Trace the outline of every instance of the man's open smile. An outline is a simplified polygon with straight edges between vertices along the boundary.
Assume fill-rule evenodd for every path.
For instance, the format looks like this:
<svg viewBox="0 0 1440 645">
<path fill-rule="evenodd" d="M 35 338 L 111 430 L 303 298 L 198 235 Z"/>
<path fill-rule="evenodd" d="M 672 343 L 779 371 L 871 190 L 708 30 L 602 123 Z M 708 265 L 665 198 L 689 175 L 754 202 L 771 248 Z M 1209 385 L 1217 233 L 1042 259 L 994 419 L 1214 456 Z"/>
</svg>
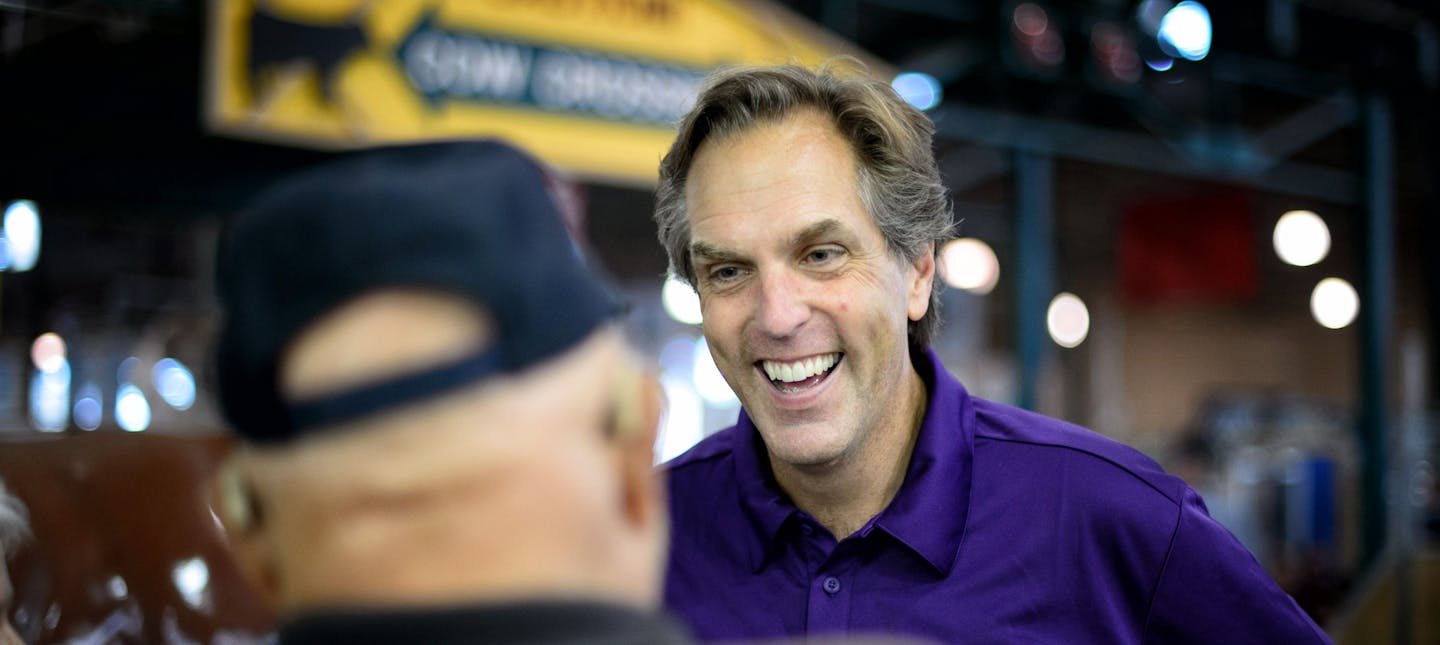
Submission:
<svg viewBox="0 0 1440 645">
<path fill-rule="evenodd" d="M 767 376 L 773 386 L 782 393 L 796 393 L 808 390 L 826 379 L 843 358 L 843 353 L 835 352 L 810 357 L 794 361 L 761 360 L 756 362 L 756 366 Z"/>
</svg>

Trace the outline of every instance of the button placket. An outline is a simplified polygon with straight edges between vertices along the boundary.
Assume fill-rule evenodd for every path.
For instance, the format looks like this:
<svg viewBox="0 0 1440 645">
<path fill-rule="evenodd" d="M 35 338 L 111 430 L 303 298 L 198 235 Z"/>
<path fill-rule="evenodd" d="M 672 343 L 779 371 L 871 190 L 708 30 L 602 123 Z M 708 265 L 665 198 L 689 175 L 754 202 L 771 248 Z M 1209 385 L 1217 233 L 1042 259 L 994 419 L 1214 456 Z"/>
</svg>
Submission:
<svg viewBox="0 0 1440 645">
<path fill-rule="evenodd" d="M 823 570 L 816 573 L 811 582 L 807 618 L 807 634 L 817 634 L 841 632 L 847 629 L 849 624 L 851 586 L 840 576 Z"/>
</svg>

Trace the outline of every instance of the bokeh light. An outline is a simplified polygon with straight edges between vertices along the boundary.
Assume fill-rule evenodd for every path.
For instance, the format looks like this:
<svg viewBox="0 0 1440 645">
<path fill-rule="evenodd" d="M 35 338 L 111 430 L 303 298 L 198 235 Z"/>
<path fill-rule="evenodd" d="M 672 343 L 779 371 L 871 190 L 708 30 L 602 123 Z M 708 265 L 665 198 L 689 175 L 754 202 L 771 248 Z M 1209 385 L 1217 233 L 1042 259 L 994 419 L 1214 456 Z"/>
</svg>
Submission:
<svg viewBox="0 0 1440 645">
<path fill-rule="evenodd" d="M 1201 60 L 1209 53 L 1212 39 L 1212 27 L 1209 12 L 1202 4 L 1193 0 L 1187 0 L 1177 4 L 1166 13 L 1160 22 L 1158 37 L 1160 46 L 1169 54 L 1195 61 Z"/>
<path fill-rule="evenodd" d="M 932 109 L 940 103 L 943 95 L 942 87 L 937 79 L 928 74 L 917 72 L 906 72 L 896 76 L 892 83 L 892 87 L 901 98 L 914 107 L 923 111 Z"/>
<path fill-rule="evenodd" d="M 67 350 L 65 342 L 58 334 L 50 332 L 39 335 L 33 342 L 31 349 L 31 356 L 34 367 L 42 372 L 52 373 L 58 370 L 62 364 L 67 361 Z"/>
<path fill-rule="evenodd" d="M 177 360 L 170 358 L 161 358 L 152 369 L 152 378 L 155 390 L 166 404 L 177 410 L 187 410 L 194 404 L 196 395 L 196 385 L 193 375 L 189 369 Z"/>
<path fill-rule="evenodd" d="M 1278 220 L 1273 233 L 1273 243 L 1277 255 L 1288 264 L 1301 267 L 1314 265 L 1326 257 L 1331 245 L 1331 237 L 1328 228 L 1322 219 L 1314 212 L 1302 210 L 1295 210 L 1286 213 Z"/>
<path fill-rule="evenodd" d="M 1013 15 L 1014 26 L 1022 34 L 1032 37 L 1038 37 L 1044 34 L 1048 28 L 1048 16 L 1045 10 L 1037 4 L 1031 3 L 1023 3 L 1015 7 Z"/>
<path fill-rule="evenodd" d="M 209 595 L 207 591 L 210 580 L 210 574 L 207 563 L 202 557 L 196 556 L 176 563 L 172 570 L 172 581 L 179 594 L 185 603 L 196 609 L 207 608 Z"/>
<path fill-rule="evenodd" d="M 1087 307 L 1080 298 L 1070 293 L 1061 293 L 1052 300 L 1047 311 L 1047 327 L 1052 340 L 1062 347 L 1073 348 L 1081 344 L 1087 338 L 1090 327 L 1090 319 Z"/>
<path fill-rule="evenodd" d="M 8 270 L 19 272 L 27 271 L 33 268 L 38 260 L 40 248 L 41 230 L 38 209 L 34 203 L 28 200 L 17 200 L 10 203 L 5 212 L 3 224 L 10 264 Z"/>
<path fill-rule="evenodd" d="M 148 429 L 151 421 L 151 410 L 149 404 L 141 390 L 133 384 L 127 383 L 119 387 L 116 395 L 115 412 L 116 419 L 121 428 L 130 432 L 140 432 Z"/>
<path fill-rule="evenodd" d="M 1319 282 L 1312 292 L 1310 303 L 1312 315 L 1319 324 L 1330 329 L 1341 329 L 1351 324 L 1357 316 L 1360 304 L 1357 292 L 1351 284 L 1341 278 L 1327 277 Z"/>
<path fill-rule="evenodd" d="M 942 279 L 950 286 L 982 295 L 990 293 L 998 283 L 1000 268 L 997 258 L 992 248 L 983 241 L 973 238 L 962 238 L 948 242 L 941 250 L 941 267 Z"/>
<path fill-rule="evenodd" d="M 51 371 L 36 369 L 32 376 L 29 397 L 29 407 L 32 424 L 41 431 L 56 432 L 64 430 L 69 421 L 71 382 L 71 371 L 69 362 L 62 357 L 58 365 Z"/>
<path fill-rule="evenodd" d="M 103 421 L 103 401 L 100 389 L 95 384 L 87 384 L 81 389 L 73 407 L 72 416 L 76 426 L 83 430 L 92 431 L 98 428 Z"/>
<path fill-rule="evenodd" d="M 677 276 L 672 274 L 667 277 L 662 288 L 662 305 L 667 314 L 673 319 L 684 324 L 697 325 L 702 323 L 702 318 L 700 302 L 698 296 L 694 290 Z"/>
</svg>

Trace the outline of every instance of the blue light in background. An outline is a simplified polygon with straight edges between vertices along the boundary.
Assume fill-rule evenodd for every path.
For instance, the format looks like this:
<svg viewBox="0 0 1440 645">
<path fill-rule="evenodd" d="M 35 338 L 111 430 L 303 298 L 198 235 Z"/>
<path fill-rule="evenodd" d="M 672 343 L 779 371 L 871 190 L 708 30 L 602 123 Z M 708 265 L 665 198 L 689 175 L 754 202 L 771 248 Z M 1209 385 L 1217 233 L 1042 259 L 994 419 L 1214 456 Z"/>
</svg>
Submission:
<svg viewBox="0 0 1440 645">
<path fill-rule="evenodd" d="M 196 385 L 192 373 L 180 362 L 171 358 L 163 358 L 154 365 L 152 372 L 152 378 L 155 389 L 165 403 L 177 410 L 187 410 L 194 404 L 196 393 Z"/>
<path fill-rule="evenodd" d="M 79 396 L 73 407 L 72 417 L 76 426 L 83 430 L 90 431 L 97 429 L 101 425 L 103 418 L 103 408 L 102 395 L 98 387 L 92 384 L 88 384 L 81 388 Z"/>
<path fill-rule="evenodd" d="M 931 75 L 918 72 L 907 72 L 898 75 L 892 82 L 892 87 L 901 98 L 911 105 L 922 111 L 932 109 L 940 103 L 942 96 L 942 89 L 940 83 Z"/>
</svg>

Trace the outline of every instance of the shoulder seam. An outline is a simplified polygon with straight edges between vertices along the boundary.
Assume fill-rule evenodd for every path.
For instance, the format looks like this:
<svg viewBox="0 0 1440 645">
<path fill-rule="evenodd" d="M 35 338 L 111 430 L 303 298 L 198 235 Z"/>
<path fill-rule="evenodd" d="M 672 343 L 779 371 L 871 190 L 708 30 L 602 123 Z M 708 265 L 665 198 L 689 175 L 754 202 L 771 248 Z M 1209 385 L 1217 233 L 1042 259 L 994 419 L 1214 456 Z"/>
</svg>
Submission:
<svg viewBox="0 0 1440 645">
<path fill-rule="evenodd" d="M 1068 450 L 1083 454 L 1105 462 L 1136 479 L 1179 507 L 1183 507 L 1183 490 L 1180 499 L 1175 499 L 1168 493 L 1138 474 L 1132 469 L 1096 452 L 1079 447 L 1053 442 L 1030 441 L 991 435 L 977 432 L 975 437 L 993 441 L 1053 448 Z"/>
<path fill-rule="evenodd" d="M 1142 642 L 1146 641 L 1154 612 L 1155 604 L 1168 567 L 1169 562 L 1174 552 L 1175 545 L 1180 531 L 1184 513 L 1183 499 L 1177 510 L 1175 524 L 1165 558 L 1161 566 L 1151 593 L 1144 624 L 1140 635 Z"/>
</svg>

